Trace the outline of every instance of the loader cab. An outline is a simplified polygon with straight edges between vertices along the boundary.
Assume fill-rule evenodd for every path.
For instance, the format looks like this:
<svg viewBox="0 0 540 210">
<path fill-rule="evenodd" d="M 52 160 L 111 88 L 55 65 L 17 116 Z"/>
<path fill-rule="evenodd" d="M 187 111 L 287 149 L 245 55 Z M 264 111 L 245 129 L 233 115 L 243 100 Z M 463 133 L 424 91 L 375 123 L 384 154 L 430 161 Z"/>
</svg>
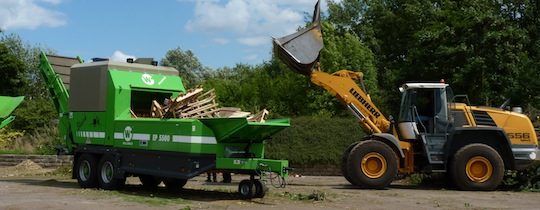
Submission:
<svg viewBox="0 0 540 210">
<path fill-rule="evenodd" d="M 448 99 L 453 97 L 452 92 L 446 83 L 406 83 L 399 89 L 403 94 L 400 108 L 400 112 L 398 120 L 399 124 L 400 136 L 403 139 L 417 139 L 419 134 L 423 133 L 428 134 L 446 134 L 451 127 L 451 119 L 449 110 Z"/>
<path fill-rule="evenodd" d="M 450 113 L 450 106 L 448 102 L 453 98 L 452 92 L 448 85 L 443 83 L 406 83 L 399 90 L 403 93 L 398 121 L 399 135 L 400 139 L 411 142 L 415 151 L 415 165 L 421 168 L 417 169 L 429 172 L 445 171 L 445 165 L 444 146 L 448 138 L 452 125 L 452 119 Z"/>
</svg>

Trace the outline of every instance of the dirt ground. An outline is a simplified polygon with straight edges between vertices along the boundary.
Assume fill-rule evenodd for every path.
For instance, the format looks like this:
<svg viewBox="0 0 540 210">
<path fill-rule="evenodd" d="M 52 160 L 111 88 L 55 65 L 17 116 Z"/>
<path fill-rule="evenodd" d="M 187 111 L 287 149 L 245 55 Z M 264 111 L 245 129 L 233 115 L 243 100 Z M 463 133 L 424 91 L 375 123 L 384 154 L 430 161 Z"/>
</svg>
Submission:
<svg viewBox="0 0 540 210">
<path fill-rule="evenodd" d="M 43 169 L 31 163 L 25 163 L 26 165 L 15 167 L 0 168 L 0 209 L 128 209 L 132 210 L 141 209 L 540 209 L 540 193 L 502 191 L 484 192 L 472 192 L 460 191 L 438 187 L 426 187 L 412 186 L 401 181 L 396 181 L 387 190 L 373 190 L 357 189 L 351 186 L 343 177 L 325 176 L 315 176 L 287 177 L 287 188 L 276 188 L 269 186 L 270 190 L 263 199 L 241 200 L 237 194 L 238 182 L 249 177 L 241 175 L 233 175 L 233 183 L 206 182 L 206 176 L 202 175 L 189 180 L 183 190 L 172 192 L 161 187 L 153 190 L 144 189 L 137 178 L 128 178 L 126 188 L 119 191 L 106 191 L 94 189 L 80 189 L 76 181 L 64 176 L 46 174 L 51 169 Z"/>
</svg>

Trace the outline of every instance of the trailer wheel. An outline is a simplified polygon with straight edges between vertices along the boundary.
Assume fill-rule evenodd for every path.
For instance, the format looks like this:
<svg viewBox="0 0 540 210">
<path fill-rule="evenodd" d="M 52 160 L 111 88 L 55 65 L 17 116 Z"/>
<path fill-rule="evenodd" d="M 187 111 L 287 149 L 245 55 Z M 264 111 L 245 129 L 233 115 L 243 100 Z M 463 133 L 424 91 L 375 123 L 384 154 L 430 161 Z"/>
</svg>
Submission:
<svg viewBox="0 0 540 210">
<path fill-rule="evenodd" d="M 166 187 L 167 188 L 171 190 L 179 190 L 183 188 L 186 184 L 188 180 L 186 179 L 171 179 L 167 178 L 169 179 L 164 179 L 163 181 Z"/>
<path fill-rule="evenodd" d="M 114 166 L 114 160 L 115 160 L 114 156 L 110 155 L 104 155 L 101 159 L 99 165 L 98 179 L 100 188 L 107 190 L 114 190 L 122 188 L 125 184 L 125 178 L 115 178 L 115 174 L 118 170 Z"/>
<path fill-rule="evenodd" d="M 351 178 L 350 178 L 348 169 L 347 164 L 347 162 L 350 152 L 359 142 L 355 142 L 348 146 L 344 152 L 341 161 L 341 172 L 348 182 L 354 185 L 358 185 L 354 183 L 353 182 Z"/>
<path fill-rule="evenodd" d="M 143 187 L 148 188 L 156 188 L 161 182 L 161 180 L 156 178 L 155 176 L 149 175 L 139 175 L 139 179 L 143 186 Z"/>
<path fill-rule="evenodd" d="M 397 158 L 393 150 L 389 146 L 382 142 L 373 140 L 368 140 L 358 144 L 350 151 L 347 162 L 347 168 L 349 176 L 353 184 L 363 188 L 383 189 L 389 185 L 393 180 L 397 172 L 398 165 Z"/>
<path fill-rule="evenodd" d="M 78 183 L 80 187 L 85 188 L 97 188 L 98 186 L 97 173 L 97 161 L 95 156 L 87 153 L 85 153 L 80 156 L 77 161 L 76 169 L 75 170 Z"/>
<path fill-rule="evenodd" d="M 249 180 L 242 180 L 239 184 L 239 193 L 242 199 L 249 199 L 254 198 L 257 190 L 255 185 L 253 181 Z"/>
<path fill-rule="evenodd" d="M 504 174 L 504 164 L 502 159 L 498 152 L 490 146 L 483 144 L 472 144 L 465 146 L 456 152 L 451 163 L 451 177 L 460 190 L 482 190 L 480 191 L 494 190 L 502 181 Z"/>
<path fill-rule="evenodd" d="M 268 190 L 268 188 L 265 183 L 263 183 L 260 179 L 259 181 L 258 179 L 253 181 L 255 188 L 255 193 L 253 197 L 256 198 L 263 198 Z"/>
</svg>

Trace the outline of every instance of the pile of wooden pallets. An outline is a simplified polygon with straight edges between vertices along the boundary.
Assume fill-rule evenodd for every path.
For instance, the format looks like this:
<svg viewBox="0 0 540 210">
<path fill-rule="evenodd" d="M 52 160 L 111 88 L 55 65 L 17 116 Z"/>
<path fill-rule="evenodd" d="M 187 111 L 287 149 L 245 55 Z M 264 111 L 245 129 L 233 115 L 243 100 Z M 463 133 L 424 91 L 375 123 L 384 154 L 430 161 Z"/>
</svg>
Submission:
<svg viewBox="0 0 540 210">
<path fill-rule="evenodd" d="M 249 112 L 243 112 L 240 108 L 230 107 L 226 107 L 218 108 L 219 104 L 215 102 L 216 96 L 214 89 L 204 92 L 203 88 L 197 87 L 187 91 L 185 94 L 181 94 L 174 98 L 165 100 L 163 105 L 155 100 L 152 101 L 151 112 L 151 117 L 156 118 L 198 118 L 217 117 L 242 118 L 244 117 L 253 122 L 264 122 L 269 112 L 265 109 L 254 115 Z"/>
</svg>

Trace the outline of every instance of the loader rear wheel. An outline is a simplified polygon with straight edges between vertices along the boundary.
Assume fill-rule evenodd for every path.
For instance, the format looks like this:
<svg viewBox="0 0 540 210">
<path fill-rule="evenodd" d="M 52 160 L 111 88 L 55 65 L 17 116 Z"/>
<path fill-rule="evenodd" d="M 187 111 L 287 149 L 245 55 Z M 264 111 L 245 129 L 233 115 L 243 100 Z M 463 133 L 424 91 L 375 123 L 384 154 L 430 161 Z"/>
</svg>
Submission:
<svg viewBox="0 0 540 210">
<path fill-rule="evenodd" d="M 99 165 L 98 179 L 100 188 L 102 189 L 109 190 L 116 190 L 122 188 L 125 184 L 125 178 L 117 178 L 116 174 L 118 170 L 115 168 L 114 163 L 115 157 L 111 155 L 104 155 L 101 159 Z"/>
<path fill-rule="evenodd" d="M 389 146 L 382 142 L 373 140 L 369 140 L 357 144 L 350 152 L 347 161 L 347 168 L 349 176 L 353 184 L 363 188 L 379 189 L 383 189 L 389 185 L 393 180 L 397 172 L 398 166 L 397 158 L 393 150 Z"/>
<path fill-rule="evenodd" d="M 96 188 L 98 187 L 97 166 L 97 158 L 93 155 L 89 154 L 85 153 L 87 154 L 83 154 L 78 158 L 76 168 L 75 170 L 78 183 L 80 187 L 85 188 Z"/>
<path fill-rule="evenodd" d="M 504 164 L 502 159 L 498 152 L 490 146 L 483 144 L 471 144 L 462 148 L 456 152 L 451 163 L 451 177 L 460 190 L 478 190 L 482 191 L 493 190 L 501 183 L 504 175 Z"/>
<path fill-rule="evenodd" d="M 354 183 L 353 182 L 351 178 L 350 178 L 348 169 L 347 165 L 347 161 L 349 156 L 350 151 L 360 142 L 355 142 L 347 147 L 343 154 L 341 161 L 341 172 L 348 182 L 354 185 L 358 185 Z"/>
</svg>

